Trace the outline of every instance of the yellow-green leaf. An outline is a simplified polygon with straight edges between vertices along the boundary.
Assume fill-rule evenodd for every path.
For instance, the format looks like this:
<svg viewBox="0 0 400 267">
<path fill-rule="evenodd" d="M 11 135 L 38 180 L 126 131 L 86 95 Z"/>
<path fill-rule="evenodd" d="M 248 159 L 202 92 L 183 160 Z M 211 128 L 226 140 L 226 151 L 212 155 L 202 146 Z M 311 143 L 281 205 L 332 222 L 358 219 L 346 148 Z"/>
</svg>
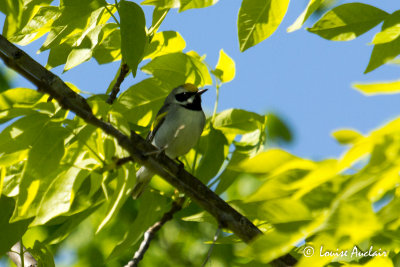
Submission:
<svg viewBox="0 0 400 267">
<path fill-rule="evenodd" d="M 325 0 L 310 0 L 307 6 L 300 16 L 299 16 L 293 24 L 287 28 L 288 33 L 289 32 L 292 32 L 297 30 L 301 28 L 301 27 L 305 22 L 319 7 Z"/>
<path fill-rule="evenodd" d="M 184 49 L 186 45 L 185 41 L 181 35 L 177 32 L 171 31 L 160 32 L 155 34 L 152 39 L 150 44 L 146 48 L 144 59 L 152 59 L 159 56 L 170 53 L 180 52 Z"/>
<path fill-rule="evenodd" d="M 219 59 L 217 65 L 216 64 L 215 70 L 212 71 L 215 76 L 223 83 L 229 82 L 234 79 L 235 75 L 235 63 L 232 58 L 230 58 L 221 48 L 219 55 Z"/>
<path fill-rule="evenodd" d="M 370 60 L 366 69 L 365 73 L 371 72 L 382 65 L 387 63 L 394 59 L 400 52 L 400 36 L 396 36 L 398 37 L 391 41 L 383 43 L 376 44 L 373 49 Z M 400 9 L 386 18 L 382 26 L 382 32 L 386 32 L 386 29 L 390 28 L 400 20 Z"/>
<path fill-rule="evenodd" d="M 313 27 L 307 30 L 329 40 L 338 41 L 348 41 L 353 39 L 371 29 L 385 19 L 388 14 L 384 11 L 369 5 L 361 3 L 347 3 L 334 8 L 326 13 L 322 18 L 313 25 Z"/>
<path fill-rule="evenodd" d="M 238 16 L 238 33 L 240 49 L 242 52 L 266 39 L 277 29 L 286 13 L 289 4 L 289 0 L 243 0 Z"/>
<path fill-rule="evenodd" d="M 361 84 L 357 83 L 352 85 L 354 88 L 362 92 L 363 94 L 368 95 L 389 94 L 395 94 L 400 92 L 400 80 L 395 80 L 397 81 L 380 82 L 364 84 Z"/>
<path fill-rule="evenodd" d="M 337 130 L 331 134 L 340 144 L 350 144 L 354 143 L 358 140 L 363 137 L 363 135 L 356 131 L 352 129 L 339 129 L 341 130 Z"/>
</svg>

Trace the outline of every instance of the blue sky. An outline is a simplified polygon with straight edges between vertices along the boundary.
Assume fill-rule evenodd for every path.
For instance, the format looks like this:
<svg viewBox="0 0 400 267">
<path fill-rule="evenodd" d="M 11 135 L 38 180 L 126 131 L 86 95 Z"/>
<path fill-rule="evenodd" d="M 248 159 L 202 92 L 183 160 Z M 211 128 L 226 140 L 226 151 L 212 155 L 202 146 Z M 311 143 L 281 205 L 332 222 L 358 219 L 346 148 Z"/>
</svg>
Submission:
<svg viewBox="0 0 400 267">
<path fill-rule="evenodd" d="M 194 50 L 201 54 L 207 54 L 207 62 L 214 66 L 218 59 L 218 55 L 221 48 L 236 61 L 236 78 L 221 88 L 219 110 L 231 108 L 240 108 L 261 113 L 272 111 L 283 117 L 292 128 L 295 138 L 294 143 L 284 148 L 299 156 L 315 159 L 340 156 L 346 148 L 337 144 L 330 134 L 337 128 L 353 128 L 366 133 L 399 115 L 400 95 L 390 95 L 367 97 L 350 87 L 354 81 L 369 81 L 394 80 L 399 78 L 400 66 L 384 66 L 366 75 L 363 74 L 373 48 L 368 44 L 381 25 L 351 42 L 334 42 L 325 40 L 302 29 L 293 33 L 286 33 L 287 27 L 292 24 L 306 6 L 306 1 L 291 1 L 288 12 L 278 30 L 267 40 L 240 54 L 237 38 L 237 16 L 241 0 L 221 0 L 216 5 L 203 9 L 190 10 L 180 13 L 173 9 L 163 23 L 160 30 L 176 30 L 186 39 L 186 51 Z M 100 93 L 104 92 L 118 69 L 119 62 L 100 66 L 92 60 L 62 74 L 62 67 L 57 67 L 53 71 L 66 81 L 74 83 L 82 90 Z M 48 53 L 35 54 L 44 40 L 40 40 L 22 48 L 41 63 L 46 63 Z M 361 1 L 373 5 L 391 13 L 400 7 L 394 0 L 371 1 Z M 209 90 L 203 100 L 205 109 L 212 111 L 215 91 Z M 16 77 L 15 86 L 32 87 L 29 83 L 22 78 Z M 144 7 L 148 24 L 151 22 L 151 7 Z M 122 89 L 126 89 L 135 82 L 131 77 L 124 82 Z M 148 76 L 144 74 L 138 74 L 136 82 Z M 0 26 L 2 27 L 4 16 L 0 14 Z M 313 22 L 309 21 L 305 26 L 311 26 Z M 339 1 L 344 3 L 353 1 Z"/>
</svg>

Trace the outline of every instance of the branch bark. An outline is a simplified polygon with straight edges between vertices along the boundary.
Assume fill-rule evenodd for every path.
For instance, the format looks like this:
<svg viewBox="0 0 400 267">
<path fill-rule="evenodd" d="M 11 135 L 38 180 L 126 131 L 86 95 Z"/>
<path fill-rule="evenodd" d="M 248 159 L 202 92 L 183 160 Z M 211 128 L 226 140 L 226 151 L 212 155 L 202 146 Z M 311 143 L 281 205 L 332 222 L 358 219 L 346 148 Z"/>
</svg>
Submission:
<svg viewBox="0 0 400 267">
<path fill-rule="evenodd" d="M 129 72 L 129 68 L 127 64 L 126 63 L 122 63 L 118 77 L 113 87 L 109 97 L 106 102 L 109 104 L 112 104 L 116 98 L 117 95 L 120 90 L 120 86 L 121 84 L 124 80 L 126 76 Z"/>
<path fill-rule="evenodd" d="M 234 209 L 200 181 L 182 168 L 174 161 L 163 154 L 156 156 L 143 156 L 157 149 L 147 142 L 141 137 L 132 131 L 130 137 L 125 135 L 110 124 L 99 119 L 94 116 L 90 107 L 84 98 L 73 91 L 57 76 L 46 69 L 23 51 L 18 48 L 11 43 L 4 37 L 0 34 L 0 56 L 8 67 L 13 69 L 37 86 L 39 91 L 46 93 L 59 102 L 62 107 L 71 111 L 83 119 L 88 123 L 100 128 L 106 133 L 116 138 L 120 146 L 129 152 L 133 160 L 145 166 L 153 171 L 183 193 L 189 197 L 202 208 L 210 213 L 218 222 L 221 226 L 230 230 L 246 243 L 248 243 L 262 233 L 253 223 Z"/>
</svg>

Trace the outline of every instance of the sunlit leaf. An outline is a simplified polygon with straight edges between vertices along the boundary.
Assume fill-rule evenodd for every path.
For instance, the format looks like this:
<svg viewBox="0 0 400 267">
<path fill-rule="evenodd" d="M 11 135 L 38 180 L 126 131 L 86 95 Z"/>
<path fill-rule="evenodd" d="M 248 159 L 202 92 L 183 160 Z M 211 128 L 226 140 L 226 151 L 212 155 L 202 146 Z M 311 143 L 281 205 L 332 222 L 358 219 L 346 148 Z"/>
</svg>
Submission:
<svg viewBox="0 0 400 267">
<path fill-rule="evenodd" d="M 240 51 L 244 51 L 253 46 L 261 42 L 270 36 L 277 29 L 286 13 L 289 4 L 289 0 L 243 0 L 239 11 L 238 20 L 238 32 Z"/>
<path fill-rule="evenodd" d="M 375 7 L 361 3 L 347 3 L 334 8 L 326 13 L 322 18 L 313 25 L 313 27 L 307 30 L 311 32 L 317 34 L 323 38 L 335 41 L 346 41 L 351 40 L 370 30 L 384 20 L 389 15 L 385 12 Z"/>
<path fill-rule="evenodd" d="M 63 168 L 57 176 L 53 180 L 46 190 L 44 194 L 35 218 L 31 225 L 41 225 L 53 218 L 66 212 L 70 209 L 73 199 L 73 186 L 76 179 L 81 179 L 87 177 L 89 172 L 72 166 L 71 168 Z"/>
<path fill-rule="evenodd" d="M 150 122 L 155 118 L 156 114 L 163 103 L 166 97 L 172 89 L 154 78 L 146 79 L 132 86 L 122 93 L 118 99 L 113 103 L 113 110 L 115 110 L 122 114 L 129 122 L 137 124 L 144 127 L 149 126 Z"/>
<path fill-rule="evenodd" d="M 144 59 L 152 59 L 159 56 L 170 53 L 180 52 L 184 49 L 186 45 L 184 40 L 181 35 L 177 32 L 171 31 L 164 31 L 155 34 L 152 39 L 150 44 L 146 48 Z"/>
<path fill-rule="evenodd" d="M 400 35 L 398 37 L 389 42 L 381 43 L 374 46 L 369 63 L 365 71 L 367 73 L 372 71 L 395 58 L 400 52 Z M 388 17 L 385 20 L 382 26 L 383 33 L 386 29 L 393 27 L 394 24 L 397 23 L 400 17 L 400 11 L 396 11 Z"/>
<path fill-rule="evenodd" d="M 203 8 L 211 6 L 217 3 L 220 0 L 180 0 L 180 6 L 179 11 L 181 12 L 189 9 L 198 8 Z"/>
<path fill-rule="evenodd" d="M 289 32 L 292 32 L 297 30 L 301 28 L 301 27 L 305 22 L 321 5 L 325 0 L 310 0 L 306 8 L 305 9 L 292 25 L 287 28 L 288 33 Z"/>
<path fill-rule="evenodd" d="M 387 43 L 393 41 L 399 37 L 400 35 L 400 16 L 394 13 L 385 19 L 385 22 L 388 22 L 384 30 L 383 28 L 381 32 L 380 32 L 375 35 L 372 41 L 373 44 L 378 44 Z"/>
<path fill-rule="evenodd" d="M 228 109 L 216 115 L 213 126 L 217 129 L 221 130 L 224 132 L 240 134 L 244 134 L 250 132 L 260 129 L 263 124 L 265 123 L 266 117 L 255 113 L 243 110 L 237 109 Z"/>
<path fill-rule="evenodd" d="M 235 76 L 235 63 L 232 58 L 230 58 L 221 48 L 219 55 L 219 59 L 217 64 L 214 70 L 212 71 L 215 76 L 223 83 L 230 82 Z"/>
<path fill-rule="evenodd" d="M 219 1 L 217 0 L 146 0 L 141 3 L 143 5 L 153 5 L 159 8 L 165 9 L 170 8 L 179 8 L 180 13 L 181 12 L 189 9 L 198 8 L 204 8 L 213 5 Z"/>
<path fill-rule="evenodd" d="M 55 124 L 50 123 L 49 125 L 42 130 L 41 134 L 33 145 L 28 155 L 28 159 L 24 169 L 20 187 L 20 193 L 17 202 L 17 207 L 13 215 L 13 220 L 18 220 L 31 217 L 35 215 L 40 207 L 41 200 L 53 179 L 52 172 L 56 171 L 59 165 L 60 160 L 64 153 L 64 139 L 68 132 L 66 129 Z"/>
<path fill-rule="evenodd" d="M 358 139 L 364 137 L 360 133 L 354 130 L 350 129 L 339 129 L 341 130 L 337 130 L 331 134 L 340 144 L 350 144 L 355 143 Z"/>
<path fill-rule="evenodd" d="M 395 80 L 397 81 L 378 82 L 361 84 L 362 83 L 356 83 L 352 85 L 354 88 L 362 92 L 363 94 L 368 95 L 389 94 L 395 94 L 400 92 L 400 80 Z"/>
<path fill-rule="evenodd" d="M 182 53 L 173 53 L 160 56 L 155 58 L 150 62 L 146 65 L 142 67 L 142 71 L 151 74 L 156 78 L 168 84 L 173 88 L 177 86 L 181 85 L 185 83 L 191 83 L 201 87 L 212 84 L 212 80 L 209 72 L 207 66 L 203 62 L 196 58 L 192 56 Z"/>
</svg>

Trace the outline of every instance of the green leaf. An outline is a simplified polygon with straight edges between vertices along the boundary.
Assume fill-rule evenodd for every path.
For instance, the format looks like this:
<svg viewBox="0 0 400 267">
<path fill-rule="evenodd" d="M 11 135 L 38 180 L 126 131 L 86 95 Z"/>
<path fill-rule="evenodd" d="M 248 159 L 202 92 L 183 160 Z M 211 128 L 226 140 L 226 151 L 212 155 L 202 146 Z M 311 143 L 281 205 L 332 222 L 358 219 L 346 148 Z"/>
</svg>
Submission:
<svg viewBox="0 0 400 267">
<path fill-rule="evenodd" d="M 113 250 L 108 258 L 108 260 L 112 259 L 128 251 L 134 245 L 139 241 L 143 234 L 148 228 L 151 225 L 157 220 L 162 212 L 166 209 L 166 205 L 165 200 L 158 195 L 152 193 L 146 190 L 140 198 L 141 204 L 145 206 L 140 208 L 135 220 L 129 228 L 129 231 L 125 234 L 124 238 Z"/>
<path fill-rule="evenodd" d="M 181 85 L 185 83 L 190 83 L 194 84 L 199 87 L 212 84 L 212 80 L 210 74 L 206 65 L 199 59 L 193 56 L 182 53 L 173 53 L 160 56 L 155 58 L 150 62 L 146 65 L 142 67 L 142 71 L 152 75 L 156 78 L 168 84 L 173 88 L 177 86 Z"/>
<path fill-rule="evenodd" d="M 301 28 L 301 27 L 305 22 L 321 5 L 325 0 L 310 0 L 307 6 L 300 16 L 299 16 L 293 24 L 287 28 L 287 32 L 292 32 L 297 30 Z"/>
<path fill-rule="evenodd" d="M 368 95 L 390 94 L 396 94 L 400 92 L 400 79 L 395 81 L 381 82 L 377 82 L 365 84 L 356 83 L 351 86 L 355 88 L 363 93 L 363 94 Z"/>
<path fill-rule="evenodd" d="M 216 69 L 211 72 L 223 83 L 229 82 L 233 80 L 235 76 L 235 63 L 232 58 L 230 58 L 221 48 L 219 55 L 219 59 L 217 64 L 215 68 Z"/>
<path fill-rule="evenodd" d="M 110 221 L 118 212 L 127 199 L 131 196 L 130 192 L 133 187 L 136 180 L 135 169 L 133 164 L 129 164 L 129 167 L 125 168 L 125 166 L 119 170 L 117 181 L 117 185 L 113 195 L 108 202 L 107 213 L 106 215 L 98 227 L 96 233 L 99 233 Z"/>
<path fill-rule="evenodd" d="M 120 3 L 119 13 L 121 21 L 121 50 L 123 59 L 128 65 L 132 71 L 134 77 L 136 76 L 137 68 L 143 57 L 145 48 L 147 41 L 146 31 L 145 26 L 145 17 L 143 11 L 140 6 L 135 3 L 123 0 Z"/>
<path fill-rule="evenodd" d="M 145 55 L 143 59 L 154 59 L 155 57 L 171 53 L 181 52 L 185 48 L 186 44 L 184 40 L 181 35 L 177 32 L 171 31 L 160 32 L 155 34 L 152 39 L 150 44 L 146 48 Z"/>
<path fill-rule="evenodd" d="M 99 64 L 103 64 L 119 60 L 122 58 L 121 53 L 121 38 L 120 29 L 118 29 L 116 24 L 109 23 L 103 28 L 101 33 L 102 37 L 100 42 L 94 49 L 93 56 Z"/>
<path fill-rule="evenodd" d="M 231 204 L 241 210 L 251 219 L 265 220 L 277 227 L 284 224 L 297 222 L 299 223 L 310 222 L 313 218 L 310 211 L 308 209 L 300 200 L 296 200 L 289 198 L 279 198 L 277 199 L 270 199 L 266 201 L 249 202 L 247 201 L 232 201 Z"/>
<path fill-rule="evenodd" d="M 155 7 L 153 12 L 152 19 L 152 24 L 150 30 L 149 28 L 149 32 L 151 32 L 156 33 L 161 25 L 161 24 L 165 18 L 169 11 L 169 8 L 163 8 Z"/>
<path fill-rule="evenodd" d="M 243 0 L 238 17 L 238 33 L 240 49 L 242 52 L 266 39 L 277 29 L 284 17 L 288 7 L 289 0 Z"/>
<path fill-rule="evenodd" d="M 273 172 L 279 172 L 287 169 L 284 165 L 288 165 L 292 167 L 300 168 L 301 166 L 306 169 L 313 165 L 309 161 L 298 158 L 283 150 L 277 149 L 270 149 L 253 157 L 242 160 L 233 165 L 230 165 L 229 168 L 238 172 L 254 173 L 267 174 Z"/>
<path fill-rule="evenodd" d="M 337 130 L 331 134 L 340 144 L 352 144 L 356 142 L 361 138 L 363 138 L 363 135 L 356 131 L 351 129 L 339 129 L 341 130 Z"/>
<path fill-rule="evenodd" d="M 0 216 L 0 234 L 1 238 L 0 247 L 0 255 L 3 255 L 10 250 L 10 249 L 17 241 L 21 240 L 22 236 L 26 231 L 31 220 L 25 220 L 12 223 L 9 222 L 15 205 L 15 201 L 11 198 L 1 195 L 0 200 L 0 208 L 2 216 Z"/>
<path fill-rule="evenodd" d="M 55 267 L 54 258 L 53 254 L 52 253 L 44 244 L 37 240 L 36 240 L 32 249 L 30 249 L 30 252 L 35 259 L 37 260 L 39 265 L 42 266 L 51 267 Z"/>
<path fill-rule="evenodd" d="M 369 237 L 382 228 L 382 226 L 379 222 L 370 202 L 360 197 L 354 197 L 341 202 L 333 212 L 328 221 L 327 226 L 334 226 L 335 231 L 335 235 L 338 239 L 342 237 L 350 238 L 353 244 L 357 244 Z"/>
<path fill-rule="evenodd" d="M 214 5 L 219 1 L 217 0 L 146 0 L 141 3 L 143 5 L 153 5 L 157 7 L 158 8 L 164 9 L 171 8 L 179 8 L 180 13 L 181 12 L 189 9 L 198 8 L 203 8 Z"/>
<path fill-rule="evenodd" d="M 183 12 L 183 11 L 195 8 L 203 8 L 211 6 L 217 3 L 220 0 L 180 0 L 180 5 L 179 12 Z"/>
<path fill-rule="evenodd" d="M 73 50 L 69 53 L 65 64 L 64 71 L 70 70 L 71 69 L 86 61 L 90 60 L 90 59 L 92 56 L 92 49 L 88 48 L 78 48 L 74 49 L 71 49 Z"/>
<path fill-rule="evenodd" d="M 76 40 L 85 33 L 84 30 L 90 26 L 97 23 L 99 17 L 102 13 L 97 9 L 103 10 L 106 4 L 104 0 L 88 0 L 84 6 L 80 0 L 67 0 L 61 2 L 60 5 L 61 15 L 55 20 L 49 33 L 44 43 L 40 49 L 40 52 L 56 47 L 72 38 Z M 98 17 L 92 17 L 92 13 L 96 14 Z"/>
<path fill-rule="evenodd" d="M 149 126 L 154 119 L 158 110 L 162 105 L 166 97 L 172 88 L 166 85 L 154 78 L 146 79 L 132 86 L 122 93 L 113 104 L 112 109 L 115 111 L 120 113 L 130 122 L 144 127 Z"/>
<path fill-rule="evenodd" d="M 239 251 L 239 255 L 245 257 L 249 257 L 254 258 L 258 261 L 265 264 L 270 263 L 272 260 L 277 258 L 288 253 L 300 242 L 306 237 L 316 231 L 320 227 L 324 220 L 326 216 L 321 216 L 310 223 L 306 224 L 302 223 L 298 223 L 290 224 L 285 231 L 280 231 L 275 229 L 271 229 L 266 232 L 251 243 L 250 246 L 245 247 L 243 250 Z"/>
<path fill-rule="evenodd" d="M 268 141 L 272 142 L 283 141 L 288 143 L 292 141 L 293 137 L 291 131 L 289 127 L 281 118 L 276 115 L 272 113 L 269 113 L 265 116 L 267 116 L 267 134 Z"/>
<path fill-rule="evenodd" d="M 35 90 L 26 88 L 13 88 L 15 89 L 10 89 L 0 93 L 0 110 L 3 111 L 9 109 L 23 107 L 31 107 L 39 101 L 43 101 L 45 97 L 40 93 Z"/>
<path fill-rule="evenodd" d="M 176 8 L 180 7 L 180 0 L 146 0 L 141 3 L 143 5 L 153 5 L 157 7 L 158 8 L 166 9 L 169 8 Z"/>
<path fill-rule="evenodd" d="M 218 173 L 228 154 L 229 150 L 229 144 L 226 138 L 222 132 L 213 128 L 211 128 L 207 135 L 201 137 L 199 144 L 199 152 L 203 155 L 195 172 L 196 177 L 200 179 L 205 184 Z M 212 153 L 208 152 L 212 151 Z"/>
<path fill-rule="evenodd" d="M 58 7 L 50 6 L 41 6 L 39 9 L 23 28 L 21 28 L 10 36 L 9 35 L 8 40 L 14 43 L 21 45 L 26 45 L 30 43 L 39 38 L 49 31 L 50 31 L 52 23 L 59 17 L 61 13 Z"/>
<path fill-rule="evenodd" d="M 73 201 L 73 186 L 75 181 L 81 179 L 86 178 L 90 172 L 73 166 L 69 167 L 60 169 L 59 173 L 51 182 L 45 190 L 39 207 L 35 218 L 31 225 L 31 226 L 42 225 L 44 224 L 53 218 L 69 211 L 70 208 Z"/>
<path fill-rule="evenodd" d="M 226 133 L 244 134 L 258 130 L 265 124 L 266 117 L 255 113 L 239 109 L 229 109 L 217 114 L 215 118 L 213 126 L 218 129 Z"/>
<path fill-rule="evenodd" d="M 23 171 L 23 175 L 20 186 L 20 191 L 17 202 L 17 206 L 15 210 L 12 218 L 14 221 L 31 217 L 36 215 L 40 207 L 41 202 L 46 193 L 49 186 L 54 178 L 54 172 L 58 170 L 59 164 L 61 159 L 64 154 L 64 140 L 69 131 L 55 123 L 49 123 L 40 133 L 40 135 L 29 152 L 27 161 Z"/>
<path fill-rule="evenodd" d="M 376 44 L 373 49 L 370 60 L 366 69 L 364 73 L 368 73 L 386 63 L 389 62 L 397 56 L 400 52 L 400 36 L 392 41 L 384 43 Z M 393 25 L 397 23 L 400 18 L 400 10 L 390 15 L 384 22 L 382 26 L 382 32 L 389 28 L 393 27 Z"/>
<path fill-rule="evenodd" d="M 47 123 L 49 119 L 48 115 L 38 113 L 34 113 L 21 118 L 10 125 L 3 130 L 0 134 L 0 153 L 11 153 L 20 150 L 26 149 L 34 143 Z"/>
<path fill-rule="evenodd" d="M 334 8 L 326 13 L 321 19 L 314 24 L 312 28 L 308 28 L 307 30 L 329 40 L 338 41 L 349 41 L 359 36 L 376 26 L 388 16 L 386 12 L 375 7 L 361 3 L 347 3 Z"/>
<path fill-rule="evenodd" d="M 399 13 L 396 13 L 396 12 L 389 16 L 385 19 L 385 23 L 387 24 L 383 30 L 375 35 L 372 41 L 373 44 L 380 44 L 387 43 L 393 41 L 399 37 L 400 35 L 400 17 Z"/>
</svg>

